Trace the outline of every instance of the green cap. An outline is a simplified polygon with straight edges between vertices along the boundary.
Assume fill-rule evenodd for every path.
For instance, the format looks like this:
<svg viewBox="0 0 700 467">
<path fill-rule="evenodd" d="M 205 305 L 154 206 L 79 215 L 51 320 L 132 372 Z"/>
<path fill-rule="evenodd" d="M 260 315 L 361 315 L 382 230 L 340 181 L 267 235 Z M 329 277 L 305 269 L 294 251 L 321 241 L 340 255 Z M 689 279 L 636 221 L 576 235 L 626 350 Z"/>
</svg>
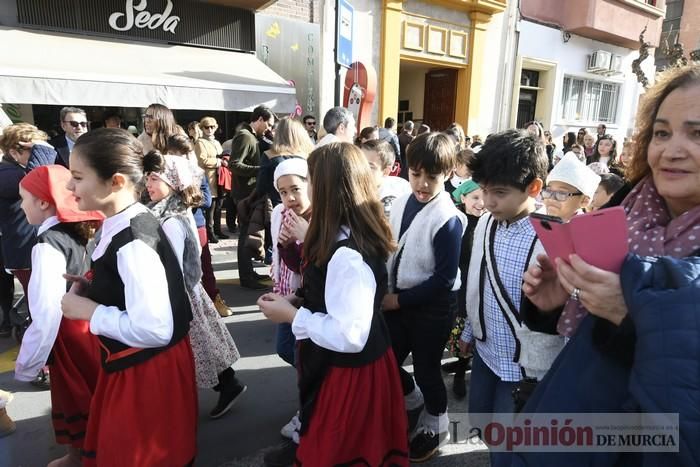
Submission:
<svg viewBox="0 0 700 467">
<path fill-rule="evenodd" d="M 452 195 L 456 203 L 457 202 L 461 202 L 461 196 L 466 195 L 480 188 L 480 187 L 477 183 L 470 179 L 463 183 L 452 192 Z"/>
</svg>

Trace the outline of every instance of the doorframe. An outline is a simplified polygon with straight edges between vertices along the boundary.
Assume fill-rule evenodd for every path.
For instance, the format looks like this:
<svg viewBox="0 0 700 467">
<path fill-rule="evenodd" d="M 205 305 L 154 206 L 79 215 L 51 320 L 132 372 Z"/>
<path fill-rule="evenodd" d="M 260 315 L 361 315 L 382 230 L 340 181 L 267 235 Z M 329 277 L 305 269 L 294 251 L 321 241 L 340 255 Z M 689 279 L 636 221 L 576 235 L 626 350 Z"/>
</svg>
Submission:
<svg viewBox="0 0 700 467">
<path fill-rule="evenodd" d="M 551 129 L 554 118 L 553 114 L 559 106 L 555 106 L 555 92 L 557 72 L 557 62 L 518 55 L 514 72 L 512 101 L 511 102 L 510 127 L 514 128 L 517 122 L 517 115 L 521 85 L 520 84 L 520 78 L 523 69 L 535 70 L 540 72 L 540 80 L 539 87 L 543 89 L 538 91 L 535 119 L 542 123 L 544 129 Z"/>
<path fill-rule="evenodd" d="M 449 68 L 457 70 L 457 83 L 455 97 L 455 110 L 454 121 L 460 124 L 466 131 L 467 127 L 467 120 L 468 116 L 466 107 L 460 111 L 460 104 L 468 102 L 469 94 L 469 86 L 467 85 L 466 78 L 471 65 L 444 61 L 437 59 L 432 59 L 428 57 L 419 57 L 400 53 L 399 63 L 403 61 L 440 68 Z M 400 87 L 397 80 L 396 88 Z"/>
</svg>

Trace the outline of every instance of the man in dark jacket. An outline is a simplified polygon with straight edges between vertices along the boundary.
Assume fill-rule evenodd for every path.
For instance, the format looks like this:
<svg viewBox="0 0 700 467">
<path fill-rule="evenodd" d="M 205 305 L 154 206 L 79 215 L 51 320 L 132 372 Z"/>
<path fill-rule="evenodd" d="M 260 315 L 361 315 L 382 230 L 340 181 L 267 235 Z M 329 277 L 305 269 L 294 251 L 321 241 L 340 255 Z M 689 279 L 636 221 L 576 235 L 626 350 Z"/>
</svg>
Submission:
<svg viewBox="0 0 700 467">
<path fill-rule="evenodd" d="M 261 144 L 259 140 L 274 126 L 275 115 L 267 106 L 259 106 L 254 109 L 249 123 L 243 124 L 234 136 L 231 145 L 231 161 L 229 165 L 233 178 L 231 196 L 234 203 L 240 203 L 253 193 L 256 183 L 256 175 L 260 167 Z M 240 231 L 237 252 L 238 266 L 241 286 L 248 288 L 259 290 L 267 287 L 259 282 L 261 278 L 255 272 L 252 265 L 251 253 L 245 246 L 248 236 L 249 220 L 241 215 L 245 210 L 238 209 Z"/>
<path fill-rule="evenodd" d="M 380 128 L 378 131 L 379 140 L 386 141 L 392 148 L 395 157 L 395 161 L 399 159 L 401 154 L 398 136 L 396 134 L 395 130 L 396 124 L 396 120 L 390 117 L 385 120 L 384 128 Z"/>
<path fill-rule="evenodd" d="M 401 172 L 400 176 L 408 180 L 408 170 L 406 158 L 406 149 L 408 145 L 412 142 L 414 138 L 413 134 L 415 127 L 414 121 L 409 120 L 404 123 L 401 134 L 398 136 L 400 151 Z"/>
<path fill-rule="evenodd" d="M 62 165 L 67 168 L 69 167 L 69 157 L 75 143 L 80 136 L 88 131 L 88 123 L 85 110 L 75 107 L 63 107 L 60 112 L 60 121 L 61 127 L 65 133 L 56 137 L 52 138 L 49 142 L 56 150 L 58 154 L 55 161 L 53 163 Z"/>
</svg>

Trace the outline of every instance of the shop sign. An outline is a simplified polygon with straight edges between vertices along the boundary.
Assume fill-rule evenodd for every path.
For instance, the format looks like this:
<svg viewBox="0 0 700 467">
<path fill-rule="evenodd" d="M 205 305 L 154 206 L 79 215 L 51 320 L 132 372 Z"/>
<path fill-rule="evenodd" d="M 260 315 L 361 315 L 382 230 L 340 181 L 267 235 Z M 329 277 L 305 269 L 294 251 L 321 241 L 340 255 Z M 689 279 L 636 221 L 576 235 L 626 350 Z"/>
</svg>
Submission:
<svg viewBox="0 0 700 467">
<path fill-rule="evenodd" d="M 146 10 L 148 4 L 147 0 L 142 0 L 135 6 L 133 0 L 126 0 L 126 8 L 125 12 L 118 12 L 112 13 L 109 17 L 109 24 L 112 29 L 119 31 L 130 31 L 134 26 L 141 29 L 147 28 L 152 30 L 162 27 L 163 30 L 175 34 L 175 30 L 180 20 L 179 16 L 171 16 L 173 8 L 173 4 L 171 0 L 167 0 L 167 4 L 165 10 L 161 13 L 152 14 Z M 122 27 L 119 25 L 121 18 L 124 18 Z"/>
</svg>

